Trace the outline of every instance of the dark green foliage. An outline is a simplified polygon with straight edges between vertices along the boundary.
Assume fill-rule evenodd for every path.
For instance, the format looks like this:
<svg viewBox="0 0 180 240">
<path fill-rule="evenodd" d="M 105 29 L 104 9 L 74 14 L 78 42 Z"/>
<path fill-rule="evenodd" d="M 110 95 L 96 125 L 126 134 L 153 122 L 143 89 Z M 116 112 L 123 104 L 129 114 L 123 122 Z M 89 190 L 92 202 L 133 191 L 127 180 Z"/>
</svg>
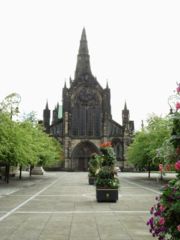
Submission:
<svg viewBox="0 0 180 240">
<path fill-rule="evenodd" d="M 101 147 L 101 151 L 103 155 L 101 156 L 103 157 L 102 166 L 114 166 L 115 162 L 115 155 L 114 151 L 112 147 L 107 147 L 105 148 Z"/>
<path fill-rule="evenodd" d="M 175 149 L 176 148 L 179 146 L 180 146 L 180 114 L 179 112 L 175 112 L 177 113 L 174 113 L 172 117 L 173 125 L 172 132 L 171 141 Z"/>
<path fill-rule="evenodd" d="M 99 171 L 101 163 L 101 156 L 97 155 L 98 154 L 93 154 L 91 157 L 91 158 L 88 164 L 89 166 L 88 171 L 89 169 L 89 176 L 91 177 L 95 177 L 96 175 Z"/>
<path fill-rule="evenodd" d="M 110 145 L 106 146 L 105 143 L 100 149 L 102 154 L 100 155 L 102 160 L 101 161 L 101 167 L 96 177 L 96 186 L 99 188 L 110 188 L 117 189 L 119 186 L 119 180 L 116 176 L 115 178 L 115 169 L 114 171 L 115 163 L 115 154 L 113 149 Z"/>
</svg>

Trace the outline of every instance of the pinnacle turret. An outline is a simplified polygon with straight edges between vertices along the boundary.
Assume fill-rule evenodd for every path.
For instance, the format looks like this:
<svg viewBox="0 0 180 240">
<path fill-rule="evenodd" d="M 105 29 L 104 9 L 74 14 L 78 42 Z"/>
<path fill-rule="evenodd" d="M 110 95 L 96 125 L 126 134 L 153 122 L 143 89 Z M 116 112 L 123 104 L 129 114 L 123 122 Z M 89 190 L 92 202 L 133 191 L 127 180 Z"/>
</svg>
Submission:
<svg viewBox="0 0 180 240">
<path fill-rule="evenodd" d="M 106 88 L 109 89 L 108 80 L 106 83 Z"/>
</svg>

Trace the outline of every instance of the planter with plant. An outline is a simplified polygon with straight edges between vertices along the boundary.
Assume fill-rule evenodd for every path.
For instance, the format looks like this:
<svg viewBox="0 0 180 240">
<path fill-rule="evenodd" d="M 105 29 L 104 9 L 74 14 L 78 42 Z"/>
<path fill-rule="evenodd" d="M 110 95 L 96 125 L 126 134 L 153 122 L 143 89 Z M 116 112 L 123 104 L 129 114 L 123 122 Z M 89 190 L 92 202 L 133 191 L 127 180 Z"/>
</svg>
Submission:
<svg viewBox="0 0 180 240">
<path fill-rule="evenodd" d="M 115 160 L 116 160 L 114 151 L 112 147 L 110 142 L 105 143 L 101 144 L 100 148 L 101 154 L 99 155 L 101 159 L 101 166 L 99 171 L 96 176 L 96 197 L 98 202 L 115 202 L 118 200 L 118 196 L 119 180 L 116 176 L 115 165 Z"/>
</svg>

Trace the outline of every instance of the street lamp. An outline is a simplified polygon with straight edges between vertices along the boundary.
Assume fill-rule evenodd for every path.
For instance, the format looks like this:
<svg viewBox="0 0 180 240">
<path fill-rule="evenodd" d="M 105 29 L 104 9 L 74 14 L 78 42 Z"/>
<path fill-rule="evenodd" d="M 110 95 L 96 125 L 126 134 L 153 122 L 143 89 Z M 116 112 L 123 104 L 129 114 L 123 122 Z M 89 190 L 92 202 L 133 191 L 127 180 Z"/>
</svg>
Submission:
<svg viewBox="0 0 180 240">
<path fill-rule="evenodd" d="M 168 102 L 170 109 L 170 114 L 174 114 L 178 110 L 180 109 L 180 83 L 177 82 L 177 87 L 175 91 L 173 92 L 176 94 L 174 94 L 170 96 L 169 95 Z"/>
<path fill-rule="evenodd" d="M 15 93 L 14 93 L 10 95 L 9 94 L 10 99 L 9 103 L 10 111 L 10 117 L 12 121 L 13 114 L 15 114 L 19 113 L 19 107 L 18 107 L 21 101 L 21 96 L 19 94 Z"/>
</svg>

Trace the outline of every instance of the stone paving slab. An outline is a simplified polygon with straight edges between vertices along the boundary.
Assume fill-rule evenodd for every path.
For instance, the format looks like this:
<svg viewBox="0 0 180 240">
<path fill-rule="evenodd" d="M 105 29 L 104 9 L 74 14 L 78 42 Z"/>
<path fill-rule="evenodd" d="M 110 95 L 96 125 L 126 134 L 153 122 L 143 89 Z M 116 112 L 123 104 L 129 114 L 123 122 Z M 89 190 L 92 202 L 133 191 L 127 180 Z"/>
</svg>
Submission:
<svg viewBox="0 0 180 240">
<path fill-rule="evenodd" d="M 146 224 L 149 214 L 149 210 L 155 202 L 155 197 L 158 193 L 160 188 L 155 185 L 155 187 L 146 185 L 144 182 L 136 182 L 133 174 L 133 182 L 128 174 L 128 179 L 125 174 L 120 174 L 121 187 L 119 193 L 119 201 L 116 203 L 97 203 L 95 195 L 95 187 L 88 185 L 87 173 L 69 173 L 62 172 L 58 173 L 46 173 L 46 175 L 21 183 L 12 184 L 16 190 L 8 195 L 6 193 L 2 194 L 0 189 L 0 240 L 17 240 L 21 239 L 26 240 L 94 240 L 147 240 L 154 239 L 149 233 Z"/>
</svg>

